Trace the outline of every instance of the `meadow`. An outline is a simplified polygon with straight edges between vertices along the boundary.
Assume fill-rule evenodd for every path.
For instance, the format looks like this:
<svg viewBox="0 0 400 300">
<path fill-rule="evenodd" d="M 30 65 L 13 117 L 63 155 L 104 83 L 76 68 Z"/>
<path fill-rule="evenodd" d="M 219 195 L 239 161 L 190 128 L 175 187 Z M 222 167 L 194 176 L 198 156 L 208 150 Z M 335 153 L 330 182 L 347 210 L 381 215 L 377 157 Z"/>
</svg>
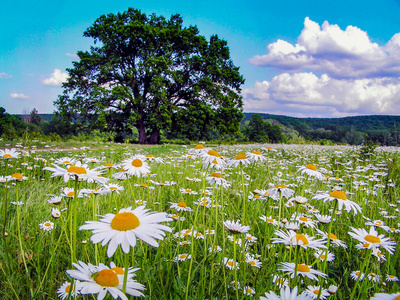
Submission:
<svg viewBox="0 0 400 300">
<path fill-rule="evenodd" d="M 400 258 L 398 247 L 400 233 L 399 208 L 399 153 L 396 147 L 370 148 L 344 146 L 280 145 L 255 144 L 251 145 L 166 145 L 150 146 L 103 144 L 50 145 L 36 141 L 25 141 L 24 143 L 4 142 L 0 152 L 1 159 L 0 186 L 1 192 L 0 223 L 2 234 L 0 245 L 0 299 L 130 299 L 136 296 L 146 299 L 290 299 L 300 294 L 302 299 L 399 299 Z"/>
</svg>

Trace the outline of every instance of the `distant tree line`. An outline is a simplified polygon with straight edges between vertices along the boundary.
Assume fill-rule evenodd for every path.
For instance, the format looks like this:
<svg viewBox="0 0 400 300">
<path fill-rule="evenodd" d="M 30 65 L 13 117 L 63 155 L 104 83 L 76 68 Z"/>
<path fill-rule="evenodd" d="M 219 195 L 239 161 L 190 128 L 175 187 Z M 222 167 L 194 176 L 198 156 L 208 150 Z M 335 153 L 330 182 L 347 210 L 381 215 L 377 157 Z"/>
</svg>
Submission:
<svg viewBox="0 0 400 300">
<path fill-rule="evenodd" d="M 400 142 L 400 116 L 366 116 L 339 118 L 302 118 L 265 114 L 245 113 L 239 130 L 230 134 L 221 132 L 216 125 L 209 121 L 209 117 L 205 111 L 193 109 L 190 114 L 173 116 L 173 126 L 168 130 L 161 130 L 160 135 L 160 143 L 187 143 L 201 140 L 225 143 L 244 143 L 248 142 L 265 143 L 305 143 L 361 145 L 367 140 L 383 146 L 398 146 Z M 115 126 L 108 120 L 102 120 L 100 116 L 87 120 L 85 126 L 73 121 L 69 121 L 57 114 L 39 114 L 38 109 L 33 109 L 30 114 L 20 115 L 8 114 L 4 108 L 0 107 L 0 136 L 4 139 L 15 139 L 23 136 L 26 132 L 56 140 L 78 137 L 89 139 L 95 136 L 109 141 L 124 142 L 138 142 L 139 136 L 138 130 L 134 127 L 129 130 Z"/>
</svg>

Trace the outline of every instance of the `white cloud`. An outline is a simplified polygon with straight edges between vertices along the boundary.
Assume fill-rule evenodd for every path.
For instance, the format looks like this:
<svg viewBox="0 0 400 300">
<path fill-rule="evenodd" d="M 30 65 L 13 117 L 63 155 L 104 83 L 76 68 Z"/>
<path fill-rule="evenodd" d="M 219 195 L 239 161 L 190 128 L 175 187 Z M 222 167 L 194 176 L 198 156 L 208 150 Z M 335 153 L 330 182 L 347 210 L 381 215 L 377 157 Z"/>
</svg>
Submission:
<svg viewBox="0 0 400 300">
<path fill-rule="evenodd" d="M 52 73 L 50 78 L 47 78 L 43 80 L 42 81 L 43 84 L 51 86 L 61 86 L 69 77 L 67 73 L 65 73 L 58 69 L 54 69 L 53 73 Z"/>
<path fill-rule="evenodd" d="M 10 75 L 6 73 L 2 72 L 4 73 L 0 73 L 0 79 L 7 79 L 12 78 L 12 75 Z"/>
<path fill-rule="evenodd" d="M 77 54 L 75 53 L 66 53 L 65 55 L 72 58 L 79 58 Z"/>
<path fill-rule="evenodd" d="M 244 105 L 246 111 L 253 112 L 262 112 L 295 116 L 334 117 L 365 114 L 392 114 L 400 111 L 400 78 L 390 78 L 338 79 L 332 78 L 325 74 L 319 77 L 312 73 L 305 73 L 304 72 L 294 74 L 284 73 L 274 77 L 271 81 L 256 82 L 253 88 L 243 89 Z"/>
<path fill-rule="evenodd" d="M 11 93 L 10 96 L 11 98 L 16 99 L 27 99 L 30 97 L 28 96 L 27 96 L 22 93 Z"/>
<path fill-rule="evenodd" d="M 383 46 L 371 42 L 366 32 L 354 26 L 348 26 L 344 31 L 337 25 L 332 25 L 325 21 L 321 27 L 315 22 L 306 17 L 304 22 L 304 26 L 295 46 L 281 39 L 276 42 L 268 45 L 268 53 L 264 55 L 259 55 L 255 56 L 249 60 L 253 65 L 265 67 L 273 67 L 281 70 L 292 71 L 298 71 L 306 69 L 317 71 L 325 73 L 334 78 L 393 77 L 400 77 L 400 33 L 395 34 L 389 42 Z"/>
</svg>

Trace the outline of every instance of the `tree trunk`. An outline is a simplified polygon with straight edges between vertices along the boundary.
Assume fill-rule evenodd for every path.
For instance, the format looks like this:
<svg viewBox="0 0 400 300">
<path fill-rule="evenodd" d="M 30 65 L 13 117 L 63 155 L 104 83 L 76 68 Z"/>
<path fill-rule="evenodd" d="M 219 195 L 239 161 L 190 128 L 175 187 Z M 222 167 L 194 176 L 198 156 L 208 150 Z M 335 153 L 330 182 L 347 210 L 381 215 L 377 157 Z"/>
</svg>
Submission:
<svg viewBox="0 0 400 300">
<path fill-rule="evenodd" d="M 146 134 L 145 129 L 144 123 L 142 119 L 139 119 L 137 123 L 137 127 L 139 135 L 139 144 L 147 144 L 148 142 Z"/>
<path fill-rule="evenodd" d="M 151 133 L 151 134 L 149 138 L 149 144 L 157 144 L 159 142 L 160 136 L 160 129 L 154 129 Z"/>
</svg>

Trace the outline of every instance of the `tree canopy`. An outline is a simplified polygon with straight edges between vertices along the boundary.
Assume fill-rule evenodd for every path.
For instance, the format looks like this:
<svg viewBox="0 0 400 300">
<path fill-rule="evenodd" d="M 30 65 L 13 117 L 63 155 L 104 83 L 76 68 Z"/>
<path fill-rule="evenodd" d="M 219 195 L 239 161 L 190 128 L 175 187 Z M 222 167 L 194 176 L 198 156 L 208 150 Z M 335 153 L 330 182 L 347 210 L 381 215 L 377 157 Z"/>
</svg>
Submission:
<svg viewBox="0 0 400 300">
<path fill-rule="evenodd" d="M 63 118 L 75 123 L 80 128 L 93 128 L 105 130 L 128 131 L 136 127 L 139 133 L 139 143 L 158 143 L 161 130 L 200 122 L 199 129 L 205 124 L 215 128 L 222 133 L 230 133 L 238 131 L 242 117 L 242 99 L 240 95 L 240 86 L 244 83 L 244 79 L 231 59 L 227 42 L 214 35 L 208 40 L 199 34 L 197 26 L 182 27 L 183 21 L 180 15 L 172 15 L 169 20 L 154 14 L 147 16 L 139 10 L 129 8 L 126 12 L 101 16 L 84 32 L 84 36 L 95 39 L 90 51 L 78 51 L 79 61 L 73 63 L 73 68 L 67 70 L 70 77 L 64 85 L 64 92 L 55 102 L 58 112 Z"/>
</svg>

